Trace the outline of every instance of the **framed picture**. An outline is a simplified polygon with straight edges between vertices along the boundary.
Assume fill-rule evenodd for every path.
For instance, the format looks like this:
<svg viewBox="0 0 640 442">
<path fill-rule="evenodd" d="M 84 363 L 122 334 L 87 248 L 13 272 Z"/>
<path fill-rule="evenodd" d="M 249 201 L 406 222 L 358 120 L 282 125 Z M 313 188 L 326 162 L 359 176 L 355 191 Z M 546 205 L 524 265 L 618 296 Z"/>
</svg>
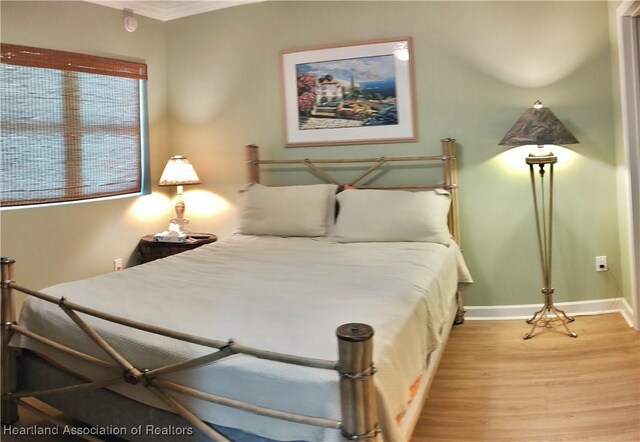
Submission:
<svg viewBox="0 0 640 442">
<path fill-rule="evenodd" d="M 282 74 L 284 98 L 286 146 L 302 146 L 408 142 L 416 140 L 412 66 L 411 61 L 411 38 L 402 38 L 286 51 L 282 52 Z"/>
</svg>

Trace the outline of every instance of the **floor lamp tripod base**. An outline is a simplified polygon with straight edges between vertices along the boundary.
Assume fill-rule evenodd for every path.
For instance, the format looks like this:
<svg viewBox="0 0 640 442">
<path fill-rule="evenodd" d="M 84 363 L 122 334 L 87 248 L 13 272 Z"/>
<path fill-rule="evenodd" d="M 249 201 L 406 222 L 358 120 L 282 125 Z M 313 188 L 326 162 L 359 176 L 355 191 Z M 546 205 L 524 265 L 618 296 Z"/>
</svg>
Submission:
<svg viewBox="0 0 640 442">
<path fill-rule="evenodd" d="M 567 332 L 568 336 L 576 338 L 578 335 L 570 329 L 567 324 L 572 322 L 575 320 L 573 317 L 567 316 L 565 312 L 554 305 L 552 299 L 553 289 L 543 289 L 542 292 L 545 296 L 545 304 L 541 309 L 534 313 L 533 317 L 525 321 L 532 326 L 531 330 L 522 337 L 526 340 L 534 336 L 534 332 L 538 326 L 549 328 L 553 328 L 557 322 L 561 323 Z"/>
<path fill-rule="evenodd" d="M 532 338 L 537 327 L 553 328 L 557 323 L 561 323 L 569 336 L 576 338 L 577 334 L 568 328 L 567 324 L 573 322 L 575 318 L 567 316 L 564 311 L 554 306 L 552 296 L 555 290 L 551 287 L 552 275 L 552 238 L 553 190 L 554 166 L 558 158 L 552 154 L 541 156 L 528 156 L 526 162 L 530 168 L 530 173 L 535 213 L 536 228 L 541 261 L 543 287 L 542 291 L 545 301 L 543 307 L 539 310 L 526 322 L 532 325 L 531 330 L 522 337 L 526 340 Z M 548 201 L 545 194 L 545 166 L 549 167 Z M 538 196 L 535 175 L 534 166 L 539 166 L 540 200 Z"/>
</svg>

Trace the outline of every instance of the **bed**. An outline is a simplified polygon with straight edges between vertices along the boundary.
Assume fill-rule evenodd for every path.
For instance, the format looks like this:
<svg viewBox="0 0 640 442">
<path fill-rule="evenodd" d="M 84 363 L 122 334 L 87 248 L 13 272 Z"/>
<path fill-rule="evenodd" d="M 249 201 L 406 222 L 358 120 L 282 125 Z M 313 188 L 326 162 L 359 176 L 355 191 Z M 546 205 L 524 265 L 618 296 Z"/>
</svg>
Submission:
<svg viewBox="0 0 640 442">
<path fill-rule="evenodd" d="M 246 148 L 250 184 L 241 193 L 238 234 L 194 250 L 115 273 L 58 285 L 37 293 L 13 282 L 11 259 L 3 259 L 3 424 L 15 418 L 10 408 L 25 397 L 36 396 L 89 425 L 85 438 L 113 435 L 132 440 L 215 440 L 328 441 L 370 439 L 397 441 L 409 439 L 453 321 L 461 322 L 461 286 L 472 282 L 460 250 L 455 195 L 455 140 L 445 139 L 441 156 L 381 158 L 345 189 L 317 165 L 326 160 L 259 160 L 256 146 Z M 389 190 L 365 188 L 357 183 L 383 165 L 401 159 L 411 161 L 436 161 L 444 163 L 444 183 Z M 330 183 L 304 186 L 270 187 L 260 185 L 258 166 L 302 163 Z M 31 295 L 17 323 L 11 316 L 11 290 L 19 290 Z M 16 383 L 13 357 L 18 351 L 20 372 Z M 67 401 L 60 392 L 74 395 Z"/>
</svg>

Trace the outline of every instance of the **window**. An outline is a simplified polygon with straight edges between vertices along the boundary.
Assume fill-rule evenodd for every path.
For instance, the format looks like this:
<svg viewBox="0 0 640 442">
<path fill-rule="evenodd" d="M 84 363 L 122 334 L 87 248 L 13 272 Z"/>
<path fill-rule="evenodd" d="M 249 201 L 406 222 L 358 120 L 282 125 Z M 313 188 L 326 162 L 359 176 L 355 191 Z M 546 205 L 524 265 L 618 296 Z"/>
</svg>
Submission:
<svg viewBox="0 0 640 442">
<path fill-rule="evenodd" d="M 0 142 L 0 206 L 18 206 L 84 200 L 117 195 L 148 193 L 148 168 L 146 164 L 146 64 L 74 53 L 6 44 L 2 44 L 0 62 L 0 113 L 2 121 L 2 138 Z"/>
</svg>

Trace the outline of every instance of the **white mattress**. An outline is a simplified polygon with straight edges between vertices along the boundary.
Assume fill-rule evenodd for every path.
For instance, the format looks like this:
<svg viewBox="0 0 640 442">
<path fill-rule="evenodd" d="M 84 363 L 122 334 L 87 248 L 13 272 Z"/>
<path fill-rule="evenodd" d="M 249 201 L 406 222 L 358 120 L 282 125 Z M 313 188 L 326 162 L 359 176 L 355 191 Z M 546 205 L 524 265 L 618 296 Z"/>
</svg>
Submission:
<svg viewBox="0 0 640 442">
<path fill-rule="evenodd" d="M 336 328 L 346 322 L 364 322 L 374 327 L 374 361 L 378 370 L 375 380 L 380 399 L 378 407 L 385 440 L 403 440 L 395 418 L 409 403 L 409 387 L 424 370 L 427 355 L 439 345 L 438 334 L 442 328 L 458 284 L 472 282 L 457 246 L 428 243 L 366 243 L 338 244 L 318 239 L 235 236 L 194 250 L 115 273 L 50 287 L 43 292 L 106 312 L 208 338 L 224 340 L 232 338 L 238 343 L 262 349 L 320 359 L 337 360 Z M 293 366 L 236 354 L 220 362 L 168 377 L 194 388 L 287 411 L 340 420 L 338 377 L 334 371 Z M 113 346 L 139 368 L 151 368 L 210 353 L 211 349 L 152 335 L 82 315 Z M 185 397 L 183 402 L 205 421 L 243 430 L 276 440 L 340 441 L 339 431 L 280 421 Z M 108 359 L 56 305 L 32 298 L 24 305 L 19 323 L 37 333 L 93 355 Z M 11 345 L 34 350 L 92 379 L 110 378 L 114 375 L 74 359 L 17 334 Z M 144 387 L 125 385 L 112 389 L 138 401 L 164 408 Z"/>
</svg>

